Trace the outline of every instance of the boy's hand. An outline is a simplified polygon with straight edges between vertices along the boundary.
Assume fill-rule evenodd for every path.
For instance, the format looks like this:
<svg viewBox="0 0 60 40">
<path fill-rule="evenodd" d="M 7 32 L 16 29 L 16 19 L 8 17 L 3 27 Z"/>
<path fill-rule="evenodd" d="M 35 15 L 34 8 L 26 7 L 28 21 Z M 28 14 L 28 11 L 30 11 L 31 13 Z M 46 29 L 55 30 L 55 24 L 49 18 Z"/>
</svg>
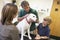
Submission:
<svg viewBox="0 0 60 40">
<path fill-rule="evenodd" d="M 36 39 L 41 39 L 39 34 L 37 34 L 35 38 Z"/>
</svg>

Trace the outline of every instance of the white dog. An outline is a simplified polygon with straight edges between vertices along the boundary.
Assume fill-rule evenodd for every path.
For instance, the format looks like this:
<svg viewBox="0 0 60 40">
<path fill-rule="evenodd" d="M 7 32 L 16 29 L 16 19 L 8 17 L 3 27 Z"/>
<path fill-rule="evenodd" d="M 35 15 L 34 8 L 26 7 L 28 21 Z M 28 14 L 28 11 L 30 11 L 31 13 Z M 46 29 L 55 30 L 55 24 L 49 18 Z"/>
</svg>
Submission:
<svg viewBox="0 0 60 40">
<path fill-rule="evenodd" d="M 24 36 L 27 31 L 28 33 L 28 38 L 31 39 L 32 39 L 30 35 L 30 27 L 32 22 L 36 22 L 37 18 L 36 15 L 35 15 L 31 13 L 28 15 L 28 16 L 18 23 L 16 27 L 18 28 L 19 32 L 21 35 L 21 40 L 23 40 L 23 36 Z"/>
</svg>

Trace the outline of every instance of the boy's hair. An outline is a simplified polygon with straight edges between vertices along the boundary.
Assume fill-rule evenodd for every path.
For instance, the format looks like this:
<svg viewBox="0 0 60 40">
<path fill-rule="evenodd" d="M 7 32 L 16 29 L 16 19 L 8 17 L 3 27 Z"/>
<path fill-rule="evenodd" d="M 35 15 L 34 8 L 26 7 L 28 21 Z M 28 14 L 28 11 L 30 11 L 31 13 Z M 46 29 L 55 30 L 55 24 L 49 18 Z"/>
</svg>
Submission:
<svg viewBox="0 0 60 40">
<path fill-rule="evenodd" d="M 22 8 L 24 6 L 26 6 L 30 4 L 26 1 L 22 1 L 21 4 Z"/>
<path fill-rule="evenodd" d="M 52 21 L 51 17 L 49 16 L 45 17 L 44 19 L 48 21 L 48 25 L 50 25 Z"/>
<path fill-rule="evenodd" d="M 1 22 L 3 25 L 8 22 L 11 22 L 16 14 L 17 14 L 18 9 L 17 6 L 11 3 L 7 3 L 3 8 L 2 11 L 2 15 Z"/>
</svg>

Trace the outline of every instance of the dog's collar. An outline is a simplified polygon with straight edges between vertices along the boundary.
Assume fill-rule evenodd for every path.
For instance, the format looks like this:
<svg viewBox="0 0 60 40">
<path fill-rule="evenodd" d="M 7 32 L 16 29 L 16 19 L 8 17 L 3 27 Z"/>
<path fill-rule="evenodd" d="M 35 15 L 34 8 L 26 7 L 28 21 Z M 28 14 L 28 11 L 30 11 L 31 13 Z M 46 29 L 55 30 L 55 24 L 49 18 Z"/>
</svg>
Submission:
<svg viewBox="0 0 60 40">
<path fill-rule="evenodd" d="M 27 19 L 26 17 L 26 19 L 27 23 L 30 24 L 30 23 Z"/>
</svg>

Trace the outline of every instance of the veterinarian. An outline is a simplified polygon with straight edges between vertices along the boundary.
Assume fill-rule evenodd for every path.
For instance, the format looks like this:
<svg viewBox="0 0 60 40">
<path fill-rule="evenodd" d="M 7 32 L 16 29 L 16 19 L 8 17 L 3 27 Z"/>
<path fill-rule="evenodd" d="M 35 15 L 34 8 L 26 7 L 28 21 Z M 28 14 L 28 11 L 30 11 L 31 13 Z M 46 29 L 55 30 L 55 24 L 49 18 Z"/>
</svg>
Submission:
<svg viewBox="0 0 60 40">
<path fill-rule="evenodd" d="M 37 35 L 35 39 L 48 39 L 50 35 L 50 31 L 49 26 L 50 25 L 52 20 L 51 21 L 51 17 L 46 17 L 43 19 L 43 22 L 39 24 L 38 28 L 37 26 L 38 33 L 37 31 Z"/>
<path fill-rule="evenodd" d="M 36 10 L 32 9 L 27 1 L 22 1 L 21 3 L 21 7 L 24 9 L 21 9 L 18 15 L 18 19 L 20 22 L 20 19 L 23 19 L 28 16 L 26 14 L 32 13 L 36 15 L 37 17 L 37 23 L 38 21 L 38 14 Z M 33 31 L 36 27 L 35 22 L 33 22 L 31 26 L 30 31 Z"/>
</svg>

